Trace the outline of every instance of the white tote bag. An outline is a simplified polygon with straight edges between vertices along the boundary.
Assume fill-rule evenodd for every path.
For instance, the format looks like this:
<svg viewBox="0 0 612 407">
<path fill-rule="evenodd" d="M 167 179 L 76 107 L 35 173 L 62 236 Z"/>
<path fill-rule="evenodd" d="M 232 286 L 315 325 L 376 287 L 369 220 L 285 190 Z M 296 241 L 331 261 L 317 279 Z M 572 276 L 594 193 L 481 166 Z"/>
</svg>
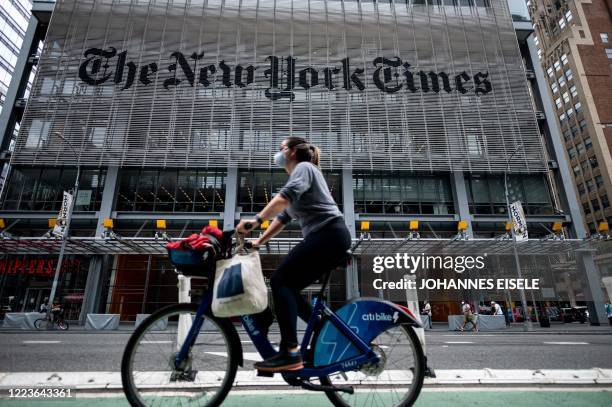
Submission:
<svg viewBox="0 0 612 407">
<path fill-rule="evenodd" d="M 230 317 L 258 313 L 266 309 L 268 302 L 268 294 L 262 272 L 259 253 L 255 250 L 246 254 L 236 254 L 232 258 L 218 261 L 216 269 L 213 291 L 212 312 L 217 317 Z"/>
</svg>

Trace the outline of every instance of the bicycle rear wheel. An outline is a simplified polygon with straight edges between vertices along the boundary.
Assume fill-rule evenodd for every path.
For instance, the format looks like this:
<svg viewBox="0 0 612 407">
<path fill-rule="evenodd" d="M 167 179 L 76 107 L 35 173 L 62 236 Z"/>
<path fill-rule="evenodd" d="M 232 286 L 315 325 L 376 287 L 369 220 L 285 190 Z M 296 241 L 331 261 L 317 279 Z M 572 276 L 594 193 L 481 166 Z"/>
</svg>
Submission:
<svg viewBox="0 0 612 407">
<path fill-rule="evenodd" d="M 57 322 L 58 328 L 61 330 L 68 330 L 69 326 L 67 322 L 66 321 L 62 319 Z"/>
<path fill-rule="evenodd" d="M 367 365 L 361 366 L 355 371 L 343 373 L 336 373 L 320 379 L 323 384 L 346 385 L 353 386 L 355 393 L 351 394 L 336 392 L 326 392 L 327 397 L 337 407 L 353 407 L 357 406 L 370 407 L 404 407 L 413 405 L 420 393 L 424 381 L 425 359 L 420 342 L 412 327 L 405 325 L 396 325 L 382 332 L 369 343 L 380 358 L 380 362 L 375 365 Z"/>
<path fill-rule="evenodd" d="M 161 309 L 150 316 L 138 326 L 130 338 L 123 355 L 121 371 L 124 391 L 131 405 L 136 406 L 170 406 L 174 405 L 187 406 L 218 406 L 225 399 L 234 381 L 239 359 L 240 343 L 237 333 L 229 321 L 218 319 L 209 315 L 204 316 L 205 320 L 203 325 L 185 363 L 177 370 L 174 364 L 174 358 L 194 320 L 197 310 L 197 304 L 176 304 Z"/>
</svg>

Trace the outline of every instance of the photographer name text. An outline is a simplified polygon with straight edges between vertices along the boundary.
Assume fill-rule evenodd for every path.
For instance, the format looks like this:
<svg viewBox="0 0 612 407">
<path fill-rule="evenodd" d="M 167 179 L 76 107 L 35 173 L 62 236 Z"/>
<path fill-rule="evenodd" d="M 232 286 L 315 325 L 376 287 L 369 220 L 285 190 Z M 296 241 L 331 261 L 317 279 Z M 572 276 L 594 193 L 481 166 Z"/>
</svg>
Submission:
<svg viewBox="0 0 612 407">
<path fill-rule="evenodd" d="M 431 278 L 418 280 L 402 279 L 395 281 L 385 281 L 382 279 L 374 279 L 373 284 L 374 289 L 393 290 L 423 289 L 436 290 L 454 290 L 471 289 L 490 290 L 494 289 L 501 290 L 539 290 L 539 279 L 526 279 L 504 278 L 493 279 L 489 278 L 469 279 L 435 279 Z"/>
</svg>

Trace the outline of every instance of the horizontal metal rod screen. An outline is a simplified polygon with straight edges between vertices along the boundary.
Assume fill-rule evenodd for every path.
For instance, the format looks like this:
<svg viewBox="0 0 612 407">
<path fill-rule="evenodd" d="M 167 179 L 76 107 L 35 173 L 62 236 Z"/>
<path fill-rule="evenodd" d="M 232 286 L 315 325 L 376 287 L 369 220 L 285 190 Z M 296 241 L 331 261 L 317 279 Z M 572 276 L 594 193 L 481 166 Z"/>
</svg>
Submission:
<svg viewBox="0 0 612 407">
<path fill-rule="evenodd" d="M 524 145 L 511 160 L 511 172 L 546 171 L 543 147 L 509 10 L 505 1 L 445 1 L 433 6 L 404 1 L 231 0 L 181 1 L 58 0 L 51 22 L 13 157 L 14 164 L 75 164 L 75 154 L 54 132 L 61 132 L 74 148 L 80 164 L 161 167 L 220 167 L 269 168 L 282 139 L 289 135 L 304 137 L 321 147 L 323 168 L 437 171 L 504 171 L 507 160 L 520 144 Z"/>
</svg>

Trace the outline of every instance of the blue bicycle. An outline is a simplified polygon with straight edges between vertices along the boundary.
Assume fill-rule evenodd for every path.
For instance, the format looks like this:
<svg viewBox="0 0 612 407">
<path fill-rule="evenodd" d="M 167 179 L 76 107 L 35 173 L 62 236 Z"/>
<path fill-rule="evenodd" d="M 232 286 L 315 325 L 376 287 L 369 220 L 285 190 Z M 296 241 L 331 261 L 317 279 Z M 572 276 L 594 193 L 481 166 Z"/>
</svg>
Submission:
<svg viewBox="0 0 612 407">
<path fill-rule="evenodd" d="M 332 271 L 321 277 L 322 286 L 318 294 L 301 345 L 304 369 L 281 373 L 282 377 L 287 384 L 309 390 L 324 392 L 334 406 L 411 406 L 421 392 L 427 363 L 414 328 L 422 326 L 407 308 L 375 298 L 354 300 L 333 311 L 326 305 L 325 292 Z M 251 368 L 245 365 L 241 340 L 231 320 L 214 317 L 211 312 L 212 284 L 204 292 L 199 304 L 184 303 L 167 306 L 152 314 L 135 329 L 125 349 L 121 365 L 123 389 L 132 406 L 171 405 L 218 406 L 225 400 L 235 380 L 239 382 L 253 375 Z M 246 315 L 241 317 L 242 324 L 260 357 L 264 359 L 274 355 L 277 351 L 267 338 L 267 327 L 259 326 L 256 318 Z M 347 257 L 341 265 L 347 266 L 362 238 L 347 251 Z M 272 373 L 257 372 L 261 376 L 272 376 Z M 231 232 L 224 232 L 224 239 L 231 236 Z"/>
</svg>

